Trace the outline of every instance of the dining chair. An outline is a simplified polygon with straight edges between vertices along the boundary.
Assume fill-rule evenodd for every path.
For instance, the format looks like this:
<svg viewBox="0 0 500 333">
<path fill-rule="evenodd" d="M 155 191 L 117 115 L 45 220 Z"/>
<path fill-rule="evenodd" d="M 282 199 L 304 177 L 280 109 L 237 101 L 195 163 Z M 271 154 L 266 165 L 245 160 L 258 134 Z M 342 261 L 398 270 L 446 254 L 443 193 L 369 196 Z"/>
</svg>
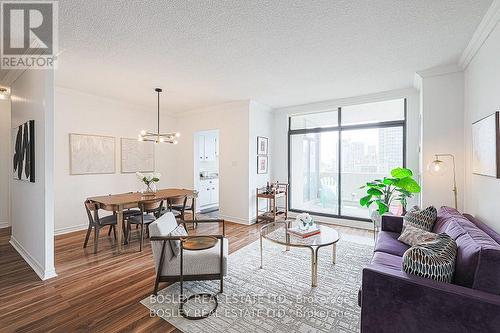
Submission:
<svg viewBox="0 0 500 333">
<path fill-rule="evenodd" d="M 87 248 L 88 241 L 93 227 L 94 229 L 94 254 L 98 253 L 97 252 L 100 229 L 109 225 L 110 229 L 107 235 L 109 235 L 112 229 L 114 233 L 114 237 L 116 240 L 116 231 L 117 219 L 115 214 L 107 216 L 101 217 L 99 215 L 99 205 L 91 200 L 86 200 L 84 203 L 85 208 L 88 216 L 89 224 L 84 243 L 83 248 Z"/>
<path fill-rule="evenodd" d="M 126 238 L 129 242 L 131 235 L 131 225 L 133 224 L 140 227 L 140 251 L 142 251 L 143 244 L 144 240 L 144 228 L 146 227 L 147 238 L 149 235 L 149 231 L 147 227 L 159 217 L 161 212 L 163 208 L 163 200 L 147 200 L 149 201 L 139 202 L 139 208 L 141 213 L 138 215 L 133 215 L 126 218 L 127 224 Z"/>
<path fill-rule="evenodd" d="M 182 220 L 184 220 L 187 202 L 189 197 L 185 195 L 183 196 L 174 197 L 167 199 L 167 206 L 169 211 L 172 212 L 176 219 L 179 218 Z"/>
</svg>

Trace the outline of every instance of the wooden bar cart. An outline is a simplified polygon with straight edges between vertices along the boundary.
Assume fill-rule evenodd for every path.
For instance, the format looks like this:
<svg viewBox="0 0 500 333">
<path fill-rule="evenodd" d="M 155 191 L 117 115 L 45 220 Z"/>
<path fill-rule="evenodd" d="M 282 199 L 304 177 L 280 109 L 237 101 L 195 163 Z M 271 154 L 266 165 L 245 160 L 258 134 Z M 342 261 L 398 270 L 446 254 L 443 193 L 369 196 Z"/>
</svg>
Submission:
<svg viewBox="0 0 500 333">
<path fill-rule="evenodd" d="M 266 187 L 258 188 L 256 190 L 256 224 L 262 221 L 269 222 L 274 222 L 280 219 L 286 220 L 288 217 L 288 192 L 289 184 L 276 182 L 270 185 L 269 182 Z M 259 199 L 266 199 L 266 203 L 265 207 L 261 209 L 259 206 Z M 278 207 L 278 199 L 283 198 L 284 202 L 284 207 Z"/>
</svg>

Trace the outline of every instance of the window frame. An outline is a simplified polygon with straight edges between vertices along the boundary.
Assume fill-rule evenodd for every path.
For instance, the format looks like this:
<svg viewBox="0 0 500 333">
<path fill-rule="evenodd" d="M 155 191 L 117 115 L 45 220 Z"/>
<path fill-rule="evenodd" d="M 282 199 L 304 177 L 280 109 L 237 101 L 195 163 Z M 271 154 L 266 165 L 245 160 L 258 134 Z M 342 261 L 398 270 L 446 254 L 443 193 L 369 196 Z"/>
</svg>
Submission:
<svg viewBox="0 0 500 333">
<path fill-rule="evenodd" d="M 403 168 L 407 166 L 407 98 L 402 98 L 404 102 L 404 116 L 402 120 L 387 121 L 374 123 L 346 125 L 342 125 L 342 107 L 337 107 L 338 125 L 331 127 L 318 127 L 318 128 L 291 130 L 291 119 L 293 116 L 288 115 L 288 134 L 287 165 L 289 190 L 288 201 L 289 212 L 308 213 L 312 215 L 366 222 L 373 222 L 369 219 L 345 215 L 342 214 L 342 199 L 341 195 L 342 191 L 342 132 L 348 130 L 398 127 L 402 127 L 403 137 Z M 338 214 L 332 214 L 296 209 L 292 208 L 292 198 L 293 194 L 291 190 L 292 189 L 291 174 L 291 137 L 295 135 L 326 132 L 333 132 L 338 131 L 338 166 Z"/>
</svg>

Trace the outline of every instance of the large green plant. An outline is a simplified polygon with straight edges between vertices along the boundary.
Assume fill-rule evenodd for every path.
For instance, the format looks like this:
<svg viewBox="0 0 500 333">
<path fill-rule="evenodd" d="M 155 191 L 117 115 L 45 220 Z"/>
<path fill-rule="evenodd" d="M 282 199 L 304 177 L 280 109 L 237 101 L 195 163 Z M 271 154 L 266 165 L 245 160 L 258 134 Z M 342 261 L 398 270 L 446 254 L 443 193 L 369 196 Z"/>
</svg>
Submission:
<svg viewBox="0 0 500 333">
<path fill-rule="evenodd" d="M 366 188 L 367 195 L 360 199 L 360 206 L 369 207 L 373 204 L 377 204 L 377 212 L 381 215 L 389 211 L 389 207 L 393 201 L 399 201 L 403 207 L 403 209 L 406 209 L 407 201 L 414 193 L 419 193 L 421 189 L 418 183 L 412 178 L 413 174 L 411 170 L 404 168 L 396 168 L 391 171 L 391 177 L 385 177 L 382 179 L 376 179 L 360 187 L 362 189 Z"/>
</svg>

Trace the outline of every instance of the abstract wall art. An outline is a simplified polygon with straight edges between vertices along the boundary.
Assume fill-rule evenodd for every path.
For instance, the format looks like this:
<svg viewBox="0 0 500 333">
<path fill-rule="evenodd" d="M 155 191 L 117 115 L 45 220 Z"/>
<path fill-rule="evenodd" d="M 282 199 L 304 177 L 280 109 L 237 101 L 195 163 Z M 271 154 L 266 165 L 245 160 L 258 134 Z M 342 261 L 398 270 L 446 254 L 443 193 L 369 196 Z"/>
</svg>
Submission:
<svg viewBox="0 0 500 333">
<path fill-rule="evenodd" d="M 473 172 L 474 174 L 493 177 L 500 178 L 500 121 L 499 112 L 497 112 L 473 123 L 472 126 L 472 160 Z"/>
<path fill-rule="evenodd" d="M 152 142 L 139 141 L 136 139 L 121 138 L 121 172 L 124 173 L 147 172 L 153 172 L 155 164 L 154 155 L 154 143 Z"/>
<path fill-rule="evenodd" d="M 115 145 L 115 137 L 94 135 L 78 134 L 71 133 L 69 136 L 70 142 L 70 174 L 73 175 L 98 174 L 111 174 L 116 172 Z"/>
<path fill-rule="evenodd" d="M 34 120 L 30 120 L 13 129 L 12 133 L 13 157 L 13 178 L 17 180 L 35 182 L 35 124 Z"/>
</svg>

